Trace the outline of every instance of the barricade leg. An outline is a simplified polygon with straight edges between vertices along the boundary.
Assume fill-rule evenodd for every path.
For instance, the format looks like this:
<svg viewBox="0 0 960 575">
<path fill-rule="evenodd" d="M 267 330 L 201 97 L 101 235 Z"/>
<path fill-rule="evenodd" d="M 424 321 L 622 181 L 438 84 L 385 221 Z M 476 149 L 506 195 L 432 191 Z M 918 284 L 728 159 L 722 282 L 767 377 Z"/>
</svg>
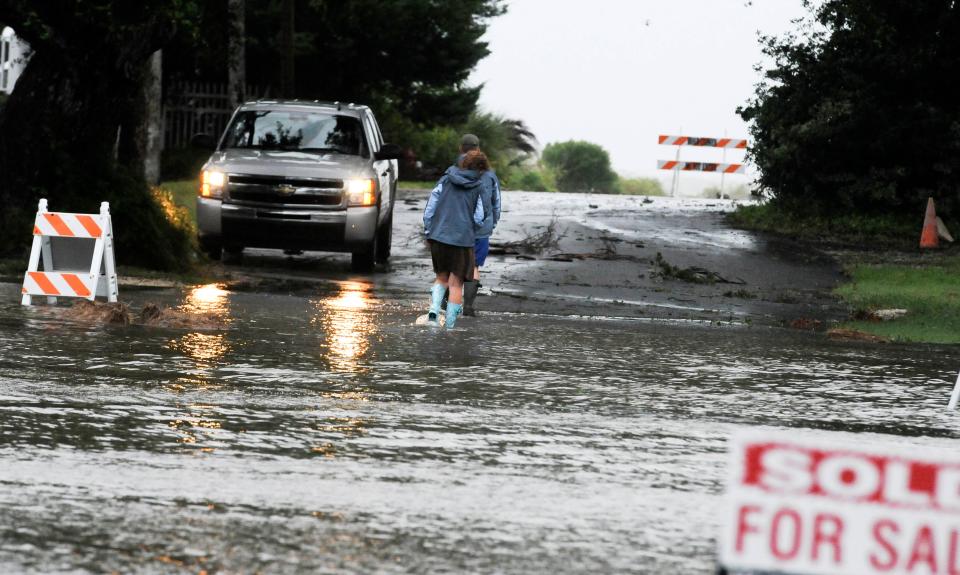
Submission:
<svg viewBox="0 0 960 575">
<path fill-rule="evenodd" d="M 109 211 L 109 205 L 106 201 L 101 204 L 101 213 L 103 221 L 107 222 L 104 231 L 104 250 L 103 259 L 106 277 L 108 302 L 118 302 L 118 282 L 116 273 L 115 260 L 113 245 L 112 222 Z"/>
<path fill-rule="evenodd" d="M 28 263 L 27 272 L 38 271 L 38 267 L 41 254 L 41 249 L 42 237 L 35 235 L 33 239 L 30 258 Z M 28 306 L 32 304 L 32 296 L 28 294 L 24 293 L 21 300 L 21 304 Z"/>
<path fill-rule="evenodd" d="M 49 237 L 41 237 L 41 252 L 44 270 L 45 271 L 53 271 L 54 267 L 51 245 L 51 241 Z M 57 303 L 57 298 L 52 296 L 47 296 L 47 303 L 53 305 Z"/>
</svg>

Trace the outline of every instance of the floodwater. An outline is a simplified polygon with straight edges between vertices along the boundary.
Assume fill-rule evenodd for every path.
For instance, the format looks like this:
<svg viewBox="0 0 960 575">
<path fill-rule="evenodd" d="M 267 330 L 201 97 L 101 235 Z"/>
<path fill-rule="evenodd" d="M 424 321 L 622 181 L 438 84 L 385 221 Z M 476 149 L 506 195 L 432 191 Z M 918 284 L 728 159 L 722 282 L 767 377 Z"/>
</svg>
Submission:
<svg viewBox="0 0 960 575">
<path fill-rule="evenodd" d="M 150 301 L 218 314 L 230 322 L 226 331 L 99 327 L 63 322 L 58 309 L 17 306 L 18 285 L 0 285 L 0 572 L 319 573 L 712 573 L 718 529 L 717 513 L 725 474 L 725 441 L 737 425 L 827 429 L 856 433 L 865 442 L 944 446 L 960 436 L 960 416 L 944 411 L 960 356 L 957 348 L 832 342 L 819 335 L 766 327 L 687 321 L 627 320 L 492 313 L 465 320 L 451 333 L 413 325 L 424 304 L 414 295 L 400 297 L 363 278 L 330 282 L 296 295 L 230 292 L 217 285 L 124 294 L 134 308 Z"/>
</svg>

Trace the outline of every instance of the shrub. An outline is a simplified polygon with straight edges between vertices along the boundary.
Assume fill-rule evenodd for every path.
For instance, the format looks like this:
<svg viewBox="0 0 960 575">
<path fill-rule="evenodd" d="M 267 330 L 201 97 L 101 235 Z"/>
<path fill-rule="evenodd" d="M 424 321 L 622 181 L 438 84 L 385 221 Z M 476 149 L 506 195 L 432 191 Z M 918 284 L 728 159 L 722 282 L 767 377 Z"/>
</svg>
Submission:
<svg viewBox="0 0 960 575">
<path fill-rule="evenodd" d="M 542 155 L 543 162 L 556 174 L 557 189 L 564 192 L 578 192 L 617 193 L 617 174 L 612 170 L 608 152 L 599 145 L 587 141 L 570 141 L 547 144 Z"/>
<path fill-rule="evenodd" d="M 555 180 L 552 173 L 547 169 L 540 166 L 528 167 L 524 166 L 508 172 L 503 184 L 511 189 L 527 191 L 535 191 L 552 192 L 557 190 Z"/>
<path fill-rule="evenodd" d="M 619 193 L 627 195 L 661 196 L 665 195 L 661 181 L 654 178 L 620 178 L 618 183 Z"/>
</svg>

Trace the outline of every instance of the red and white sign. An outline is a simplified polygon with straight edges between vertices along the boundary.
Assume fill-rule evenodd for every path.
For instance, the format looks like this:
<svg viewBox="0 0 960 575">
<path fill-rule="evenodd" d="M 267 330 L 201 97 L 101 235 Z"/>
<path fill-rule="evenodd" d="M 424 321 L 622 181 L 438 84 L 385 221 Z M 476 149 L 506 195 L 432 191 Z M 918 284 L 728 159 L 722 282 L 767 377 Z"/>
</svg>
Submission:
<svg viewBox="0 0 960 575">
<path fill-rule="evenodd" d="M 805 438 L 797 433 L 751 431 L 737 434 L 731 441 L 731 470 L 725 503 L 721 543 L 721 564 L 730 571 L 757 571 L 814 574 L 929 574 L 960 575 L 960 449 L 948 451 L 887 448 L 855 443 L 842 434 L 839 441 L 827 435 Z"/>
</svg>

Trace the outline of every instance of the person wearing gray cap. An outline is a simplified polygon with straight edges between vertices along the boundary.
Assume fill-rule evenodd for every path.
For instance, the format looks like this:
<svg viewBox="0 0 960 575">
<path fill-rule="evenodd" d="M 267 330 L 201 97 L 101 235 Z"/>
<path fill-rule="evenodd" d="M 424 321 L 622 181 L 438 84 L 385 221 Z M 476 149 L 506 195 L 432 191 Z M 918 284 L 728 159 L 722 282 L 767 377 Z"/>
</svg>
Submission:
<svg viewBox="0 0 960 575">
<path fill-rule="evenodd" d="M 484 187 L 479 199 L 474 217 L 476 226 L 475 233 L 476 238 L 474 249 L 475 259 L 474 278 L 465 282 L 463 287 L 464 293 L 463 316 L 475 316 L 475 299 L 479 288 L 480 268 L 484 265 L 489 249 L 489 239 L 501 216 L 501 204 L 500 183 L 493 169 L 483 172 L 482 177 L 488 180 L 490 185 Z M 457 161 L 458 165 L 468 151 L 480 148 L 480 140 L 476 135 L 467 133 L 462 136 L 460 144 L 460 155 Z"/>
</svg>

